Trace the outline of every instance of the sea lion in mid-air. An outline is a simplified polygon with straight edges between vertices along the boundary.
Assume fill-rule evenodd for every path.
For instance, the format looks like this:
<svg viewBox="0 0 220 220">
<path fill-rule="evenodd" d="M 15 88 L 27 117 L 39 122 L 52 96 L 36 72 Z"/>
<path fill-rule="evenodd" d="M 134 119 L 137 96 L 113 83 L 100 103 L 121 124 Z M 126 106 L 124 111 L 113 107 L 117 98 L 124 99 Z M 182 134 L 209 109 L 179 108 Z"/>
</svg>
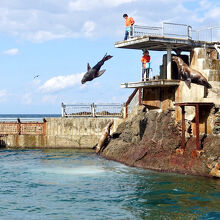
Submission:
<svg viewBox="0 0 220 220">
<path fill-rule="evenodd" d="M 110 122 L 104 127 L 102 131 L 102 135 L 100 139 L 99 140 L 98 145 L 96 147 L 96 153 L 98 154 L 103 146 L 107 138 L 109 137 L 110 133 L 110 129 L 113 124 L 113 121 Z"/>
<path fill-rule="evenodd" d="M 104 63 L 107 59 L 108 60 L 114 56 L 108 55 L 107 56 L 107 52 L 104 57 L 92 68 L 90 66 L 88 62 L 87 68 L 87 72 L 83 77 L 81 81 L 82 84 L 86 83 L 88 81 L 92 81 L 93 79 L 98 77 L 102 75 L 105 71 L 105 69 L 100 71 L 99 71 L 101 67 Z"/>
<path fill-rule="evenodd" d="M 208 82 L 206 78 L 198 71 L 189 67 L 180 57 L 176 56 L 172 56 L 172 60 L 176 62 L 179 74 L 180 74 L 181 80 L 185 81 L 188 87 L 190 88 L 191 83 L 193 83 L 197 84 L 202 85 L 207 88 L 212 88 L 212 87 Z"/>
</svg>

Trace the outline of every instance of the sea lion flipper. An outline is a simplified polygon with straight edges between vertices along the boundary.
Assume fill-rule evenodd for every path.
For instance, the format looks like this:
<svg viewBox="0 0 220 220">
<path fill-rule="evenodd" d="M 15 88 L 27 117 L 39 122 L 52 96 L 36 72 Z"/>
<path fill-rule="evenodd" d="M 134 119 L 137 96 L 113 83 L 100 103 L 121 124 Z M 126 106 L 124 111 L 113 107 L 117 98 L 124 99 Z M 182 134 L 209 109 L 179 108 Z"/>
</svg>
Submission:
<svg viewBox="0 0 220 220">
<path fill-rule="evenodd" d="M 106 69 L 99 71 L 96 75 L 96 77 L 98 77 L 102 75 L 106 70 Z"/>
<path fill-rule="evenodd" d="M 185 82 L 188 88 L 191 88 L 191 79 L 189 77 L 186 81 L 185 79 Z"/>
<path fill-rule="evenodd" d="M 87 66 L 87 70 L 88 72 L 91 68 L 88 62 Z"/>
</svg>

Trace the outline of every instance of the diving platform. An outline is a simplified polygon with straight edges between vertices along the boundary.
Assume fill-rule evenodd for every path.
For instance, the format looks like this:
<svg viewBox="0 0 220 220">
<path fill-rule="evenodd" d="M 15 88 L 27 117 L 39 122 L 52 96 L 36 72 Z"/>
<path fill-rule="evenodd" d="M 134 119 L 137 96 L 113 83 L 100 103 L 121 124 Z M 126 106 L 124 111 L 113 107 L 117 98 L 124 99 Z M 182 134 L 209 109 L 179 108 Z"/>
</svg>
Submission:
<svg viewBox="0 0 220 220">
<path fill-rule="evenodd" d="M 154 51 L 166 51 L 169 47 L 173 50 L 177 50 L 191 52 L 192 48 L 199 47 L 203 47 L 207 48 L 214 49 L 216 44 L 219 44 L 216 42 L 210 42 L 187 39 L 173 37 L 153 36 L 143 36 L 139 37 L 133 37 L 128 39 L 128 40 L 116 42 L 115 45 L 116 48 L 133 49 L 142 50 L 146 49 Z"/>
<path fill-rule="evenodd" d="M 185 24 L 181 24 L 173 23 L 163 22 L 161 27 L 144 26 L 136 25 L 131 26 L 129 34 L 129 39 L 121 41 L 115 43 L 115 47 L 118 48 L 133 49 L 144 50 L 146 49 L 154 51 L 165 51 L 169 50 L 184 51 L 189 52 L 194 48 L 204 48 L 215 49 L 216 45 L 220 44 L 219 40 L 218 33 L 220 27 L 211 27 L 198 30 L 193 30 L 191 26 Z"/>
<path fill-rule="evenodd" d="M 172 51 L 174 51 L 176 56 L 181 56 L 181 52 L 185 52 L 190 53 L 196 48 L 205 49 L 211 51 L 216 49 L 218 53 L 217 56 L 219 56 L 220 47 L 220 43 L 219 39 L 218 34 L 220 27 L 211 27 L 203 29 L 197 30 L 193 30 L 191 26 L 184 24 L 180 24 L 163 22 L 161 27 L 142 26 L 138 25 L 134 25 L 130 27 L 129 36 L 127 40 L 115 42 L 115 47 L 118 48 L 128 49 L 157 51 L 166 51 L 166 55 L 162 65 L 163 70 L 160 69 L 160 74 L 159 78 L 169 80 L 167 81 L 163 80 L 148 82 L 125 83 L 121 84 L 121 88 L 137 88 L 152 87 L 157 86 L 161 87 L 172 85 L 170 86 L 176 85 L 177 82 L 171 80 L 179 79 L 178 76 L 173 76 L 174 74 L 179 75 L 176 73 L 172 74 Z M 188 64 L 189 60 L 188 57 L 184 61 Z"/>
</svg>

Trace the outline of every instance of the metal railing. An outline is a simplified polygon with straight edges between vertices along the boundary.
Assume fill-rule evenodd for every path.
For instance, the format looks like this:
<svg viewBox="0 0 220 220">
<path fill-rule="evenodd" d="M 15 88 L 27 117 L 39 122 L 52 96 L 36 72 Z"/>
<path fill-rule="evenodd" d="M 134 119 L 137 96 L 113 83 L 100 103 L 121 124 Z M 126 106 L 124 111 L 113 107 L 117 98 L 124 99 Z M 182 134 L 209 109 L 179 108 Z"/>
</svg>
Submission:
<svg viewBox="0 0 220 220">
<path fill-rule="evenodd" d="M 46 123 L 45 119 L 44 122 L 22 122 L 18 119 L 17 121 L 8 121 L 0 122 L 0 136 L 11 135 L 45 135 L 46 133 Z"/>
<path fill-rule="evenodd" d="M 131 113 L 133 109 L 137 107 L 137 106 L 141 104 L 139 98 L 140 100 L 140 96 L 139 92 L 140 88 L 136 88 L 128 98 L 128 99 L 125 104 L 125 118 L 127 118 L 127 116 Z"/>
<path fill-rule="evenodd" d="M 146 36 L 163 36 L 161 37 L 168 36 L 177 37 L 187 39 L 192 39 L 192 27 L 188 25 L 184 24 L 181 24 L 164 22 L 162 23 L 162 27 L 153 27 L 147 26 L 133 25 L 131 28 L 130 34 L 129 37 L 133 37 Z"/>
<path fill-rule="evenodd" d="M 145 36 L 155 36 L 168 37 L 172 37 L 184 39 L 189 39 L 201 41 L 214 42 L 219 42 L 220 36 L 220 26 L 210 27 L 197 30 L 193 30 L 191 26 L 185 24 L 171 23 L 167 22 L 163 22 L 161 27 L 135 25 L 131 26 L 131 29 L 129 34 L 129 38 Z"/>
<path fill-rule="evenodd" d="M 124 117 L 124 105 L 119 103 L 101 103 L 99 104 L 92 103 L 66 104 L 62 103 L 62 117 Z"/>
<path fill-rule="evenodd" d="M 7 117 L 5 118 L 0 118 L 0 123 L 3 122 L 19 122 L 17 121 L 24 122 L 44 122 L 45 119 L 43 118 L 38 117 L 40 118 L 19 118 L 13 117 L 15 118 L 11 117 Z"/>
<path fill-rule="evenodd" d="M 191 36 L 192 28 L 192 27 L 188 25 L 184 24 L 180 24 L 174 23 L 163 22 L 162 26 L 162 30 L 163 36 L 171 36 L 178 37 L 186 39 L 192 39 L 192 34 Z"/>
<path fill-rule="evenodd" d="M 220 40 L 220 26 L 214 26 L 216 27 L 211 27 L 205 28 L 195 31 L 196 36 L 196 40 L 202 41 L 215 42 L 219 42 Z"/>
<path fill-rule="evenodd" d="M 146 26 L 134 25 L 134 26 L 130 28 L 132 28 L 131 32 L 130 37 L 135 37 L 147 35 L 156 36 L 161 36 L 162 34 L 162 28 L 160 27 L 154 27 Z"/>
</svg>

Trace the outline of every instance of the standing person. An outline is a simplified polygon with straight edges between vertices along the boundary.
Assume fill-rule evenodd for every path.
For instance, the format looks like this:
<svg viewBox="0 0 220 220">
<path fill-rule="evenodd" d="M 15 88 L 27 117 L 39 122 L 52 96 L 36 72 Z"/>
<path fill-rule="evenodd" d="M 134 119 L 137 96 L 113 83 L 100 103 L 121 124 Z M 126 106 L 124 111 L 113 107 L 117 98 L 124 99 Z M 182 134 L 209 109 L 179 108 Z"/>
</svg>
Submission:
<svg viewBox="0 0 220 220">
<path fill-rule="evenodd" d="M 132 26 L 135 22 L 133 18 L 132 17 L 128 17 L 128 15 L 127 14 L 123 14 L 123 18 L 125 19 L 125 35 L 124 40 L 127 40 L 128 39 L 129 31 L 130 31 Z"/>
<path fill-rule="evenodd" d="M 141 59 L 142 67 L 142 79 L 144 79 L 144 75 L 146 71 L 146 77 L 148 81 L 149 76 L 150 62 L 150 58 L 151 58 L 149 54 L 149 51 L 147 50 L 143 52 L 143 55 Z"/>
</svg>

